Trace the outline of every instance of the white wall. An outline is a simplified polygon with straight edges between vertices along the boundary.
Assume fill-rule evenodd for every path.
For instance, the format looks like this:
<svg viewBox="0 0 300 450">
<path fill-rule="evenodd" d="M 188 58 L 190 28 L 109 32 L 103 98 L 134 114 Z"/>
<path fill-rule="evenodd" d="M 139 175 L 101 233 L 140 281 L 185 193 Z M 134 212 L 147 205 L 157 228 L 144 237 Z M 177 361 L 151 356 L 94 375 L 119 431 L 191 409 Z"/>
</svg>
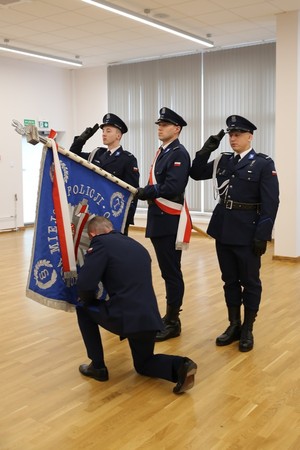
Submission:
<svg viewBox="0 0 300 450">
<path fill-rule="evenodd" d="M 101 124 L 103 116 L 108 112 L 107 87 L 107 68 L 103 66 L 97 68 L 78 70 L 72 72 L 73 88 L 73 102 L 74 106 L 73 113 L 74 135 L 79 135 L 87 127 L 93 127 L 96 123 Z M 86 143 L 85 150 L 87 151 L 91 150 L 98 146 L 102 145 L 102 141 L 101 132 L 99 131 Z"/>
<path fill-rule="evenodd" d="M 300 170 L 300 11 L 296 11 L 277 15 L 277 32 L 278 40 L 276 48 L 276 78 L 277 82 L 276 93 L 276 166 L 278 173 L 280 185 L 280 205 L 275 225 L 275 246 L 274 250 L 275 256 L 286 256 L 300 259 L 300 182 L 299 178 Z"/>
<path fill-rule="evenodd" d="M 74 134 L 83 130 L 86 126 L 90 126 L 99 121 L 107 110 L 107 85 L 106 66 L 92 70 L 86 69 L 69 69 L 53 67 L 51 64 L 27 62 L 10 58 L 0 57 L 0 96 L 1 100 L 0 117 L 0 129 L 1 133 L 0 154 L 0 229 L 11 228 L 23 226 L 23 199 L 22 176 L 22 138 L 15 131 L 11 125 L 12 119 L 16 119 L 23 123 L 24 119 L 48 120 L 50 128 L 64 132 L 59 134 L 59 144 L 63 147 L 68 148 L 72 142 Z M 15 221 L 15 210 L 17 217 Z"/>
</svg>

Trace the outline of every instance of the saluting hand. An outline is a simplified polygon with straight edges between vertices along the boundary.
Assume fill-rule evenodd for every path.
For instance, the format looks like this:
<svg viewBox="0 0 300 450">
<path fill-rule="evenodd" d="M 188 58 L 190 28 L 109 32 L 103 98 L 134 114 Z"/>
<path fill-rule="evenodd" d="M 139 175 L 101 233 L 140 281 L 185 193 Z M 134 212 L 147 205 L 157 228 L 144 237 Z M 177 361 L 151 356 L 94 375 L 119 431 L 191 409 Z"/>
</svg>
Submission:
<svg viewBox="0 0 300 450">
<path fill-rule="evenodd" d="M 84 143 L 96 133 L 99 128 L 99 124 L 97 122 L 93 127 L 89 127 L 85 129 L 82 133 L 77 139 L 79 139 L 84 142 Z"/>
<path fill-rule="evenodd" d="M 226 133 L 225 132 L 222 128 L 219 133 L 216 135 L 211 135 L 206 141 L 203 146 L 203 147 L 196 153 L 200 155 L 209 154 L 214 151 L 219 147 L 221 141 Z"/>
</svg>

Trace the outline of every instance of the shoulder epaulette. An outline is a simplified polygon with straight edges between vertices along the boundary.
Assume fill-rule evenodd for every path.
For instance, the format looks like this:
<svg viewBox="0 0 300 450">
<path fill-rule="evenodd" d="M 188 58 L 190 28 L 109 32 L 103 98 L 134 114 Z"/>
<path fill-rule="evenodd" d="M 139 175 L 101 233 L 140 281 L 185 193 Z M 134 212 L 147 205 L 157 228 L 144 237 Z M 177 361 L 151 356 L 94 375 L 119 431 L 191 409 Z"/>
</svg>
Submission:
<svg viewBox="0 0 300 450">
<path fill-rule="evenodd" d="M 257 153 L 257 157 L 258 156 L 262 157 L 266 159 L 270 159 L 272 158 L 268 155 L 263 153 Z"/>
<path fill-rule="evenodd" d="M 123 151 L 126 155 L 130 157 L 135 155 L 133 155 L 133 154 L 126 150 L 123 150 Z"/>
<path fill-rule="evenodd" d="M 221 155 L 231 156 L 235 154 L 232 152 L 221 152 Z"/>
</svg>

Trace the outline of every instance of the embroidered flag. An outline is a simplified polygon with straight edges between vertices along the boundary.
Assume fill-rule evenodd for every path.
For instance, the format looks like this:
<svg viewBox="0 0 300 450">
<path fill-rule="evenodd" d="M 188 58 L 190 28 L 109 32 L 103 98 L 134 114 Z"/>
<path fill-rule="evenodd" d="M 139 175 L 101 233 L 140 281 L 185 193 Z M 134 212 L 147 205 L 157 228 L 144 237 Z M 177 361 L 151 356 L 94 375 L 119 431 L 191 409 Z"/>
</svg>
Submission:
<svg viewBox="0 0 300 450">
<path fill-rule="evenodd" d="M 63 154 L 57 155 L 58 167 L 55 168 L 55 152 L 45 146 L 43 152 L 41 164 L 37 209 L 32 252 L 26 292 L 27 297 L 47 306 L 67 311 L 73 311 L 77 303 L 76 276 L 84 260 L 84 255 L 90 244 L 86 229 L 87 222 L 96 215 L 106 216 L 113 224 L 115 230 L 122 231 L 125 225 L 128 211 L 133 197 L 133 193 L 105 176 L 95 172 L 91 164 L 91 169 Z M 107 295 L 99 289 L 98 298 L 102 298 Z M 72 260 L 75 260 L 75 267 L 72 266 Z M 69 240 L 71 235 L 71 247 Z M 63 255 L 67 258 L 65 262 Z M 75 157 L 80 161 L 80 157 Z M 59 169 L 61 177 L 60 183 Z"/>
</svg>

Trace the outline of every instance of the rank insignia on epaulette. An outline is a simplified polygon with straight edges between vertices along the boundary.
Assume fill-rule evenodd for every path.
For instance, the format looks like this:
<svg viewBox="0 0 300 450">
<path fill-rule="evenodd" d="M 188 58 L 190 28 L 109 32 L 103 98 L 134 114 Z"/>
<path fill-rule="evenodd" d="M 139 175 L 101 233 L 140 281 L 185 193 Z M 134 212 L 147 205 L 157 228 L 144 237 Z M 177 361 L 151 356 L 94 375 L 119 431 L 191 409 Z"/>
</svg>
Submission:
<svg viewBox="0 0 300 450">
<path fill-rule="evenodd" d="M 258 153 L 258 156 L 264 157 L 266 159 L 270 159 L 270 156 L 266 154 L 262 153 Z"/>
</svg>

